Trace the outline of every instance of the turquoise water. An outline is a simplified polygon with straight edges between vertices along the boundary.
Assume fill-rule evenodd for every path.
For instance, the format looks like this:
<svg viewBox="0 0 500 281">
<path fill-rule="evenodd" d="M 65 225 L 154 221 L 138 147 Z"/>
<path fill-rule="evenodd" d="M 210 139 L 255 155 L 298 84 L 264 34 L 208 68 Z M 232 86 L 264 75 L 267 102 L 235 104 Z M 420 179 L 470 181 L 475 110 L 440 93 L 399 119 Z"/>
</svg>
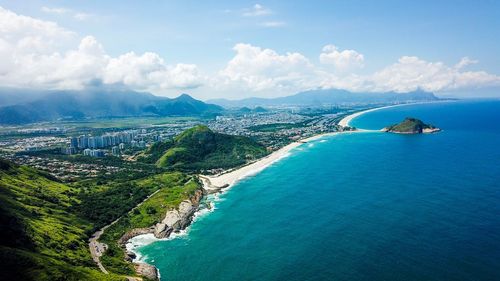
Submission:
<svg viewBox="0 0 500 281">
<path fill-rule="evenodd" d="M 198 219 L 191 227 L 187 235 L 168 241 L 159 241 L 140 248 L 145 260 L 159 268 L 163 280 L 500 280 L 500 143 L 500 101 L 470 101 L 397 107 L 368 113 L 354 120 L 352 125 L 361 128 L 378 129 L 409 116 L 420 118 L 443 129 L 441 133 L 430 135 L 399 135 L 383 133 L 356 133 L 336 135 L 299 147 L 289 156 L 255 176 L 247 178 L 222 195 L 216 203 L 216 210 Z"/>
</svg>

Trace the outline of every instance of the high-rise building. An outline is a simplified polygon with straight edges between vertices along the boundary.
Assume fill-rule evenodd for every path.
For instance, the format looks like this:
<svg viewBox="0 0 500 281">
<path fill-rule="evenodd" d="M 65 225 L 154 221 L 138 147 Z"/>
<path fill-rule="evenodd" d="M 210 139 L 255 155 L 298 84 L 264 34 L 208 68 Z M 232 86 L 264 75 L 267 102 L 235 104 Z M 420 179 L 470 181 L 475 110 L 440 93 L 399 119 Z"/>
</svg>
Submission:
<svg viewBox="0 0 500 281">
<path fill-rule="evenodd" d="M 70 147 L 77 148 L 78 146 L 78 138 L 76 137 L 72 137 L 70 141 Z"/>
<path fill-rule="evenodd" d="M 112 149 L 112 155 L 117 156 L 121 155 L 120 154 L 120 150 L 118 146 L 113 146 Z"/>
<path fill-rule="evenodd" d="M 88 147 L 93 149 L 97 148 L 96 143 L 96 141 L 94 137 L 92 136 L 88 138 Z"/>
<path fill-rule="evenodd" d="M 81 135 L 78 139 L 78 148 L 83 149 L 88 148 L 88 137 L 84 135 Z"/>
</svg>

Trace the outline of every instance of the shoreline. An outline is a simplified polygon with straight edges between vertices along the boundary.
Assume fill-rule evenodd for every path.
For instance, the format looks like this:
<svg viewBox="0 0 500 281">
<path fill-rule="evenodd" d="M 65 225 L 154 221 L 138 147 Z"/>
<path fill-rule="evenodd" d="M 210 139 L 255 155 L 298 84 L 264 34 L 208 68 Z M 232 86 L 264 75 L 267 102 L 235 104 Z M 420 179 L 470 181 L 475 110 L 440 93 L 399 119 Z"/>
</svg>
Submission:
<svg viewBox="0 0 500 281">
<path fill-rule="evenodd" d="M 341 131 L 325 133 L 316 135 L 295 141 L 287 145 L 256 161 L 235 169 L 227 171 L 219 175 L 198 175 L 202 185 L 201 188 L 204 192 L 204 198 L 206 199 L 208 195 L 221 193 L 226 191 L 245 178 L 259 173 L 276 162 L 290 155 L 292 150 L 310 142 L 318 140 L 325 137 L 341 134 L 350 133 L 356 133 L 379 132 L 379 130 L 374 130 L 356 129 L 351 131 Z M 190 218 L 190 223 L 178 233 L 174 233 L 164 238 L 157 238 L 150 234 L 146 234 L 138 235 L 128 240 L 125 247 L 129 251 L 133 253 L 138 257 L 131 262 L 146 263 L 140 253 L 136 252 L 136 248 L 151 244 L 152 243 L 158 241 L 174 239 L 179 236 L 188 234 L 188 229 L 199 216 L 206 212 L 207 208 L 199 208 L 194 212 Z M 360 115 L 377 110 L 399 106 L 421 104 L 419 103 L 403 104 L 391 105 L 373 108 L 368 109 L 350 114 L 341 119 L 338 124 L 343 127 L 349 127 L 349 122 Z M 214 208 L 208 208 L 208 212 L 212 212 Z M 144 243 L 137 241 L 142 239 Z M 160 272 L 157 268 L 158 276 Z"/>
<path fill-rule="evenodd" d="M 371 112 L 389 108 L 398 107 L 408 105 L 423 104 L 422 102 L 420 103 L 412 103 L 398 104 L 390 105 L 379 107 L 372 108 L 356 112 L 352 114 L 346 116 L 342 119 L 337 123 L 341 126 L 346 127 L 350 127 L 349 123 L 354 119 L 364 114 Z M 424 102 L 427 103 L 432 103 L 430 102 Z"/>
<path fill-rule="evenodd" d="M 320 134 L 296 141 L 289 144 L 254 162 L 241 167 L 216 176 L 212 175 L 198 175 L 202 181 L 203 186 L 202 188 L 210 194 L 220 192 L 228 189 L 244 178 L 257 174 L 274 163 L 290 155 L 290 152 L 294 149 L 312 141 L 315 141 L 322 138 L 339 134 L 370 132 L 370 130 L 361 130 L 332 132 Z"/>
</svg>

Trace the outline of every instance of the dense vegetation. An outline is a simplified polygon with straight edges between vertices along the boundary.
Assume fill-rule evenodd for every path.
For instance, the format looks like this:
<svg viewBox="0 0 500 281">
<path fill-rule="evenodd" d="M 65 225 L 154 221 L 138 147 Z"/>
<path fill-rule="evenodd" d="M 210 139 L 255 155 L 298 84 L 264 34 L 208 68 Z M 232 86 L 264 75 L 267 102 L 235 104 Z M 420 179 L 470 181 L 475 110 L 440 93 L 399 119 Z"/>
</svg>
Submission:
<svg viewBox="0 0 500 281">
<path fill-rule="evenodd" d="M 432 125 L 428 124 L 426 124 L 420 120 L 415 118 L 408 117 L 399 124 L 392 125 L 384 129 L 384 130 L 389 132 L 404 133 L 422 133 L 424 129 L 435 129 L 437 128 Z"/>
<path fill-rule="evenodd" d="M 200 188 L 200 184 L 195 178 L 189 177 L 181 173 L 176 172 L 172 173 L 166 173 L 150 179 L 141 184 L 161 184 L 159 191 L 137 208 L 129 212 L 106 230 L 100 240 L 108 245 L 109 248 L 101 259 L 105 267 L 121 274 L 134 274 L 130 264 L 124 261 L 124 254 L 117 242 L 127 231 L 136 228 L 146 228 L 154 225 L 160 221 L 167 210 L 175 208 L 184 200 L 189 198 Z"/>
<path fill-rule="evenodd" d="M 200 125 L 185 131 L 176 137 L 173 141 L 156 146 L 154 146 L 143 155 L 143 160 L 149 162 L 155 161 L 158 167 L 163 167 L 191 172 L 207 170 L 218 168 L 226 169 L 245 164 L 250 160 L 257 159 L 265 155 L 267 152 L 264 146 L 248 138 L 244 137 L 227 135 L 214 132 L 205 126 Z"/>
<path fill-rule="evenodd" d="M 104 275 L 97 269 L 91 258 L 86 241 L 93 225 L 88 221 L 77 216 L 71 211 L 72 207 L 80 203 L 76 198 L 76 190 L 58 182 L 44 174 L 30 168 L 17 166 L 4 160 L 0 160 L 0 259 L 2 263 L 2 269 L 0 273 L 0 280 L 123 280 L 114 274 Z"/>
<path fill-rule="evenodd" d="M 136 180 L 115 183 L 99 186 L 93 186 L 94 182 L 89 183 L 91 187 L 85 184 L 76 185 L 82 187 L 78 197 L 81 203 L 75 207 L 77 213 L 83 217 L 94 223 L 94 230 L 98 229 L 125 214 L 140 203 L 149 195 L 162 188 L 172 186 L 185 179 L 187 176 L 179 173 L 176 177 L 172 177 L 170 172 L 151 176 Z"/>
</svg>

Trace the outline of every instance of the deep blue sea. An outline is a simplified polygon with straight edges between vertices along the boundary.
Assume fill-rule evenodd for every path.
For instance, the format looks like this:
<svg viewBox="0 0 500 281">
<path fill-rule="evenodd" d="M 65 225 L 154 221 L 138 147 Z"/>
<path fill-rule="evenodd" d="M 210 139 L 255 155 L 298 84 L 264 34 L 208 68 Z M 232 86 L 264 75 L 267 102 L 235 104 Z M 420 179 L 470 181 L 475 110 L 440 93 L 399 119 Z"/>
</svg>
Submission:
<svg viewBox="0 0 500 281">
<path fill-rule="evenodd" d="M 440 133 L 428 135 L 400 135 L 377 132 L 340 134 L 323 138 L 295 149 L 290 155 L 256 175 L 245 179 L 220 196 L 215 203 L 216 210 L 197 219 L 189 229 L 188 234 L 171 240 L 154 242 L 139 249 L 145 260 L 159 268 L 162 280 L 426 280 L 500 280 L 500 101 L 459 101 L 396 107 L 372 112 L 356 118 L 351 124 L 359 128 L 376 129 L 398 122 L 408 116 L 415 117 L 444 129 Z"/>
</svg>

